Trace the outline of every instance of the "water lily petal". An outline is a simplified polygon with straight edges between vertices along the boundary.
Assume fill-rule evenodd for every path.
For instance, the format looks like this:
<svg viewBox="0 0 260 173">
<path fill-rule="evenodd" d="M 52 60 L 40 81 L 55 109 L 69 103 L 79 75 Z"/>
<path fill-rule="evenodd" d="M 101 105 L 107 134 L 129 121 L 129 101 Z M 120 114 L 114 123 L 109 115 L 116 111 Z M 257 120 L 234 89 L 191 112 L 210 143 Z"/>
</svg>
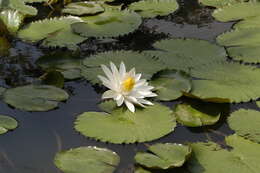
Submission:
<svg viewBox="0 0 260 173">
<path fill-rule="evenodd" d="M 135 112 L 135 108 L 134 104 L 133 104 L 130 102 L 126 100 L 124 102 L 129 110 L 134 113 Z"/>
</svg>

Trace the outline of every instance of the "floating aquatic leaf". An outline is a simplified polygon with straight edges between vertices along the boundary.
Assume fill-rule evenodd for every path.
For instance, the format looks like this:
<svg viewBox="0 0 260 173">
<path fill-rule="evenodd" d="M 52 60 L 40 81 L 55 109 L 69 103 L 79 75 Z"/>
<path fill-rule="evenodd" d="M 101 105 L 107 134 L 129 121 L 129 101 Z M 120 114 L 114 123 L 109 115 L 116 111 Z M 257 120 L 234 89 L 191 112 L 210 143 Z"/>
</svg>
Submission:
<svg viewBox="0 0 260 173">
<path fill-rule="evenodd" d="M 58 102 L 61 101 L 67 100 L 69 96 L 68 95 L 64 90 L 52 86 L 44 85 L 29 85 L 25 86 L 8 89 L 6 90 L 3 95 L 3 100 L 7 103 L 16 108 L 27 111 L 47 111 L 55 108 L 58 106 Z"/>
<path fill-rule="evenodd" d="M 50 70 L 52 71 L 47 71 L 42 77 L 41 75 L 42 84 L 49 85 L 51 85 L 59 88 L 63 88 L 64 84 L 64 77 L 62 73 L 58 71 L 54 70 Z"/>
<path fill-rule="evenodd" d="M 163 101 L 167 101 L 174 100 L 182 96 L 183 94 L 183 92 L 189 92 L 191 89 L 191 81 L 190 77 L 186 74 L 178 71 L 162 71 L 157 77 L 151 81 L 151 85 L 155 87 L 156 92 L 158 95 L 156 98 Z"/>
<path fill-rule="evenodd" d="M 259 28 L 260 26 L 259 22 L 258 22 L 260 19 L 260 15 L 258 16 L 252 17 L 244 19 L 245 20 L 240 21 L 234 25 L 234 28 L 238 29 L 245 28 Z"/>
<path fill-rule="evenodd" d="M 26 3 L 22 0 L 4 0 L 3 4 L 4 8 L 8 8 L 13 10 L 17 10 L 18 11 L 24 15 L 29 16 L 33 16 L 37 15 L 37 9 L 31 6 L 24 4 Z"/>
<path fill-rule="evenodd" d="M 191 148 L 187 146 L 179 144 L 168 143 L 164 144 L 159 143 L 151 146 L 148 149 L 149 153 L 140 152 L 136 154 L 135 159 L 136 162 L 146 167 L 151 168 L 167 169 L 182 166 L 191 153 Z"/>
<path fill-rule="evenodd" d="M 202 112 L 201 110 L 197 109 L 191 105 L 187 104 L 178 104 L 174 110 L 174 113 L 178 122 L 186 126 L 193 127 L 195 127 L 209 125 L 215 124 L 219 119 L 220 118 L 220 114 L 215 115 L 206 113 L 207 112 Z"/>
<path fill-rule="evenodd" d="M 75 15 L 80 15 L 78 16 L 85 15 L 90 15 L 102 12 L 104 12 L 104 8 L 98 3 L 96 2 L 82 1 L 84 2 L 79 2 L 71 3 L 66 6 L 65 7 L 62 11 L 64 13 Z"/>
<path fill-rule="evenodd" d="M 83 21 L 80 18 L 71 16 L 67 16 L 69 17 L 65 17 L 46 19 L 39 21 L 33 22 L 28 25 L 22 29 L 18 32 L 18 37 L 22 39 L 23 40 L 31 42 L 37 42 L 43 40 L 42 45 L 48 47 L 67 47 L 71 49 L 76 49 L 78 44 L 85 40 L 87 38 L 84 38 L 78 35 L 73 33 L 71 30 L 71 24 Z"/>
<path fill-rule="evenodd" d="M 111 114 L 104 113 L 100 112 L 86 112 L 80 115 L 77 119 L 75 123 L 75 129 L 85 136 L 94 138 L 101 141 L 106 142 L 116 143 L 118 144 L 123 143 L 127 143 L 142 142 L 154 140 L 166 135 L 174 130 L 176 123 L 171 111 L 168 107 L 157 104 L 153 106 L 149 106 L 144 108 L 137 109 L 135 113 L 133 113 L 123 108 L 114 109 Z"/>
<path fill-rule="evenodd" d="M 260 62 L 260 58 L 259 54 L 260 52 L 258 48 L 260 44 L 260 35 L 259 28 L 247 28 L 241 27 L 243 28 L 238 27 L 240 28 L 234 30 L 230 32 L 225 33 L 217 37 L 217 42 L 223 46 L 227 46 L 227 50 L 230 56 L 235 59 L 238 60 L 242 60 L 246 62 L 255 63 L 256 63 Z"/>
<path fill-rule="evenodd" d="M 258 127 L 259 127 L 260 121 L 260 113 L 259 111 L 251 110 L 240 109 L 240 110 L 233 112 L 229 118 L 228 119 L 228 123 L 231 129 L 235 131 L 236 133 L 237 134 L 241 136 L 256 142 L 260 143 L 260 131 Z"/>
<path fill-rule="evenodd" d="M 132 32 L 138 28 L 142 21 L 140 16 L 136 13 L 128 10 L 122 10 L 124 11 L 113 9 L 106 9 L 106 11 L 100 14 L 92 16 L 81 17 L 82 21 L 84 22 L 80 22 L 73 24 L 72 23 L 72 27 L 73 31 L 85 37 L 114 37 L 127 34 L 131 32 Z"/>
<path fill-rule="evenodd" d="M 157 42 L 153 45 L 156 50 L 150 51 L 145 51 L 145 53 L 149 54 L 149 55 L 158 57 L 165 65 L 167 68 L 172 69 L 183 71 L 189 73 L 192 68 L 194 68 L 194 66 L 199 67 L 216 60 L 225 60 L 226 58 L 226 52 L 224 48 L 212 43 L 208 42 L 208 41 L 192 39 L 168 39 L 170 40 L 165 40 L 159 41 Z"/>
<path fill-rule="evenodd" d="M 36 3 L 47 2 L 49 0 L 22 0 L 26 3 Z"/>
<path fill-rule="evenodd" d="M 244 19 L 246 18 L 260 15 L 260 3 L 258 2 L 247 2 L 245 3 L 237 3 L 230 5 L 225 6 L 214 11 L 212 15 L 219 21 L 225 22 L 238 20 L 240 19 Z"/>
<path fill-rule="evenodd" d="M 0 19 L 4 24 L 9 32 L 13 34 L 15 34 L 20 27 L 20 26 L 22 23 L 25 16 L 18 11 L 16 10 L 4 10 L 0 12 Z"/>
<path fill-rule="evenodd" d="M 11 130 L 15 129 L 18 125 L 17 121 L 13 118 L 8 116 L 2 115 L 0 115 L 0 134 L 3 134 L 9 131 L 10 130 Z"/>
<path fill-rule="evenodd" d="M 57 52 L 55 54 L 43 56 L 39 58 L 36 62 L 37 65 L 46 70 L 52 69 L 59 71 L 63 74 L 66 79 L 70 79 L 70 80 L 79 78 L 81 77 L 80 70 L 81 63 L 82 59 L 79 58 L 74 56 L 67 53 L 66 54 Z"/>
<path fill-rule="evenodd" d="M 141 167 L 137 167 L 139 168 L 136 168 L 134 173 L 152 173 L 150 171 L 146 170 Z"/>
<path fill-rule="evenodd" d="M 245 0 L 200 0 L 198 1 L 204 5 L 209 6 L 210 6 L 218 8 L 224 7 L 229 5 L 233 5 L 239 3 L 245 2 Z"/>
<path fill-rule="evenodd" d="M 235 173 L 256 173 L 260 168 L 259 164 L 260 152 L 260 144 L 254 143 L 250 141 L 236 135 L 226 137 L 226 143 L 233 148 L 230 151 L 223 149 L 218 145 L 212 142 L 206 143 L 197 143 L 191 144 L 192 150 L 193 148 L 193 153 L 191 159 L 188 163 L 189 172 L 194 173 L 202 172 L 209 173 L 225 173 L 230 170 Z"/>
<path fill-rule="evenodd" d="M 135 2 L 129 5 L 129 9 L 134 11 L 141 15 L 142 17 L 146 18 L 150 18 L 158 16 L 165 16 L 171 13 L 172 13 L 178 9 L 178 4 L 176 0 L 144 0 L 136 2 Z"/>
<path fill-rule="evenodd" d="M 90 80 L 91 83 L 96 84 L 102 82 L 96 77 L 99 75 L 103 75 L 103 72 L 100 66 L 102 64 L 107 65 L 111 62 L 118 66 L 123 61 L 129 71 L 131 68 L 135 68 L 138 73 L 142 73 L 143 78 L 147 79 L 151 79 L 152 75 L 161 70 L 165 67 L 158 61 L 156 59 L 138 52 L 126 51 L 108 51 L 110 52 L 99 53 L 99 54 L 88 57 L 83 61 L 82 70 L 82 74 L 86 79 Z"/>
<path fill-rule="evenodd" d="M 113 173 L 119 163 L 120 159 L 118 155 L 114 152 L 110 150 L 104 148 L 92 147 L 80 147 L 58 153 L 55 157 L 55 165 L 65 173 Z"/>
<path fill-rule="evenodd" d="M 113 110 L 117 108 L 117 105 L 115 101 L 111 100 L 107 100 L 102 102 L 98 105 L 101 110 L 107 112 L 107 113 L 111 113 Z"/>
<path fill-rule="evenodd" d="M 4 95 L 3 94 L 6 90 L 6 88 L 0 87 L 0 96 Z"/>
</svg>

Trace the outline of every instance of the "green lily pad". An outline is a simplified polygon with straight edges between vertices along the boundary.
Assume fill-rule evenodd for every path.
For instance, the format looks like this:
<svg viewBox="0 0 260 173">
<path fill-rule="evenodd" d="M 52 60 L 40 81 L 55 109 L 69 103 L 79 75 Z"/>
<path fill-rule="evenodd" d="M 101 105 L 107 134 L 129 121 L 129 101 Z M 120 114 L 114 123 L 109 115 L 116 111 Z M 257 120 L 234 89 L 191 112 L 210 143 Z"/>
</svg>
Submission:
<svg viewBox="0 0 260 173">
<path fill-rule="evenodd" d="M 81 17 L 82 21 L 71 25 L 74 32 L 80 34 L 81 36 L 88 37 L 112 37 L 121 36 L 132 32 L 138 28 L 142 21 L 140 16 L 137 13 L 126 10 L 120 11 L 122 10 L 111 9 L 107 8 L 106 11 L 100 14 L 92 16 Z"/>
<path fill-rule="evenodd" d="M 187 146 L 179 144 L 168 143 L 164 144 L 159 143 L 151 146 L 148 149 L 149 153 L 140 152 L 136 154 L 135 159 L 136 162 L 146 167 L 151 168 L 167 169 L 182 166 L 191 153 L 191 148 Z"/>
<path fill-rule="evenodd" d="M 216 20 L 224 22 L 233 21 L 237 20 L 260 15 L 260 3 L 256 2 L 248 2 L 244 3 L 237 3 L 230 5 L 225 6 L 214 11 L 212 15 L 214 16 Z"/>
<path fill-rule="evenodd" d="M 81 76 L 80 71 L 82 59 L 75 56 L 69 55 L 67 52 L 66 54 L 57 52 L 51 55 L 46 55 L 39 58 L 36 62 L 36 64 L 40 66 L 41 68 L 45 70 L 49 70 L 49 69 L 58 71 L 62 73 L 65 79 L 71 79 L 69 80 L 80 78 Z"/>
<path fill-rule="evenodd" d="M 198 1 L 204 5 L 209 6 L 210 6 L 218 8 L 224 7 L 229 5 L 233 5 L 239 3 L 245 2 L 245 0 L 200 0 Z"/>
<path fill-rule="evenodd" d="M 81 69 L 82 75 L 83 76 L 93 84 L 101 83 L 101 81 L 96 77 L 99 75 L 103 75 L 103 72 L 100 66 L 102 64 L 107 65 L 111 62 L 113 62 L 117 67 L 123 61 L 126 66 L 127 70 L 130 70 L 131 68 L 135 68 L 138 73 L 142 73 L 142 77 L 146 79 L 150 79 L 155 73 L 165 68 L 164 67 L 157 59 L 156 61 L 156 59 L 141 53 L 129 51 L 107 51 L 109 52 L 99 53 L 99 54 L 88 57 L 83 61 Z"/>
<path fill-rule="evenodd" d="M 169 101 L 174 100 L 182 96 L 183 94 L 183 92 L 189 92 L 191 89 L 191 81 L 190 77 L 186 74 L 178 71 L 162 71 L 156 78 L 151 81 L 151 85 L 155 87 L 156 92 L 158 95 L 156 98 L 163 101 Z"/>
<path fill-rule="evenodd" d="M 3 95 L 3 100 L 8 104 L 16 108 L 27 111 L 47 111 L 55 108 L 58 107 L 58 102 L 67 100 L 69 96 L 68 95 L 64 90 L 57 88 L 53 86 L 43 85 L 29 85 L 25 86 L 8 89 L 6 90 Z"/>
<path fill-rule="evenodd" d="M 219 145 L 212 142 L 206 143 L 195 143 L 191 145 L 193 152 L 191 159 L 188 163 L 189 172 L 194 173 L 202 172 L 209 173 L 225 173 L 230 170 L 235 173 L 256 173 L 260 168 L 259 164 L 260 152 L 260 144 L 254 143 L 250 141 L 236 135 L 226 137 L 226 144 L 232 147 L 231 151 L 225 150 L 227 149 L 222 149 Z"/>
<path fill-rule="evenodd" d="M 38 12 L 37 9 L 31 6 L 24 4 L 26 3 L 22 0 L 4 0 L 3 4 L 4 8 L 8 8 L 10 9 L 19 11 L 20 13 L 26 16 L 33 16 L 37 15 Z"/>
<path fill-rule="evenodd" d="M 144 0 L 136 2 L 135 2 L 129 5 L 129 9 L 134 11 L 141 15 L 142 17 L 147 18 L 152 18 L 158 16 L 165 16 L 177 10 L 179 6 L 176 0 Z"/>
<path fill-rule="evenodd" d="M 16 10 L 4 10 L 0 12 L 0 19 L 4 24 L 7 29 L 11 34 L 15 34 L 20 27 L 23 21 L 25 16 L 18 11 Z"/>
<path fill-rule="evenodd" d="M 3 134 L 9 131 L 9 130 L 13 130 L 13 129 L 17 128 L 18 124 L 16 120 L 13 118 L 8 116 L 2 115 L 0 115 L 0 134 Z"/>
<path fill-rule="evenodd" d="M 149 106 L 144 108 L 137 109 L 135 113 L 133 113 L 123 108 L 114 109 L 110 114 L 99 112 L 86 112 L 80 115 L 77 119 L 75 123 L 75 129 L 85 136 L 94 138 L 101 141 L 119 144 L 124 143 L 130 143 L 150 141 L 157 139 L 168 134 L 173 131 L 176 124 L 174 117 L 172 115 L 172 111 L 168 107 L 157 104 L 153 106 Z"/>
<path fill-rule="evenodd" d="M 241 60 L 247 62 L 253 63 L 257 63 L 260 62 L 259 50 L 258 48 L 260 45 L 260 35 L 259 28 L 239 28 L 229 32 L 225 33 L 217 37 L 217 42 L 223 46 L 227 46 L 227 50 L 230 56 L 236 60 Z"/>
<path fill-rule="evenodd" d="M 141 167 L 137 167 L 139 168 L 136 168 L 134 173 L 152 173 L 150 171 L 146 170 Z"/>
<path fill-rule="evenodd" d="M 193 107 L 191 105 L 185 104 L 178 104 L 174 110 L 174 113 L 178 122 L 186 126 L 193 127 L 197 127 L 202 126 L 215 124 L 219 119 L 220 118 L 220 114 L 215 115 L 209 114 Z"/>
<path fill-rule="evenodd" d="M 117 108 L 117 105 L 115 101 L 111 100 L 107 100 L 102 102 L 98 105 L 101 110 L 107 112 L 107 113 L 111 113 L 113 110 Z"/>
<path fill-rule="evenodd" d="M 50 70 L 52 71 L 48 71 L 40 77 L 40 78 L 42 82 L 42 84 L 47 85 L 51 85 L 59 88 L 63 88 L 64 86 L 64 77 L 62 73 L 58 71 L 54 70 Z"/>
<path fill-rule="evenodd" d="M 55 165 L 65 173 L 113 173 L 120 161 L 120 159 L 118 155 L 114 152 L 110 150 L 104 148 L 92 147 L 80 147 L 58 153 L 55 157 Z"/>
<path fill-rule="evenodd" d="M 234 28 L 238 29 L 249 28 L 259 28 L 260 26 L 259 22 L 257 21 L 260 20 L 260 15 L 258 16 L 252 17 L 244 19 L 245 20 L 240 21 L 234 25 Z"/>
<path fill-rule="evenodd" d="M 63 13 L 67 13 L 68 14 L 81 16 L 82 15 L 91 15 L 96 14 L 102 12 L 104 12 L 105 9 L 98 3 L 96 2 L 82 1 L 84 2 L 80 2 L 70 3 L 66 6 L 65 7 L 62 11 Z"/>
<path fill-rule="evenodd" d="M 22 0 L 26 3 L 38 3 L 47 2 L 49 0 Z"/>
<path fill-rule="evenodd" d="M 0 87 L 0 96 L 4 95 L 3 94 L 6 90 L 6 88 Z"/>
<path fill-rule="evenodd" d="M 71 16 L 67 16 L 69 17 L 65 17 L 46 19 L 34 22 L 31 23 L 22 29 L 18 32 L 18 37 L 23 40 L 26 41 L 34 43 L 40 41 L 42 41 L 42 46 L 47 47 L 67 47 L 70 49 L 76 49 L 78 44 L 85 40 L 85 38 L 73 33 L 71 29 L 71 24 L 83 21 L 80 18 Z"/>
<path fill-rule="evenodd" d="M 229 118 L 228 119 L 228 123 L 231 129 L 235 131 L 236 133 L 237 134 L 241 136 L 256 142 L 260 143 L 260 129 L 258 128 L 260 123 L 260 113 L 259 111 L 251 110 L 240 109 L 240 110 L 233 112 Z"/>
</svg>

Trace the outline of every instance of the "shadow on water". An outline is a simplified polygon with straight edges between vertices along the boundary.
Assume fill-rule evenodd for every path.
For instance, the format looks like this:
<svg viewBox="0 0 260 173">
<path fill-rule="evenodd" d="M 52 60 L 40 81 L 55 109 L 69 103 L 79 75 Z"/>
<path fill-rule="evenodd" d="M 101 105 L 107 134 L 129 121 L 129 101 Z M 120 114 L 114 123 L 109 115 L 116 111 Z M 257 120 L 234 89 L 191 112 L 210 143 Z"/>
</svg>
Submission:
<svg viewBox="0 0 260 173">
<path fill-rule="evenodd" d="M 15 118 L 19 121 L 19 127 L 14 131 L 0 136 L 0 173 L 60 173 L 53 163 L 53 159 L 57 151 L 64 150 L 75 147 L 82 146 L 94 146 L 110 148 L 120 155 L 121 161 L 116 173 L 128 173 L 132 172 L 134 161 L 134 156 L 137 151 L 146 151 L 145 144 L 117 145 L 99 142 L 82 136 L 73 129 L 73 123 L 77 115 L 86 111 L 100 111 L 96 104 L 100 101 L 100 88 L 94 88 L 88 83 L 84 81 L 77 81 L 73 82 L 67 82 L 65 88 L 71 95 L 70 99 L 65 103 L 61 103 L 59 109 L 54 110 L 47 112 L 26 112 L 13 109 L 0 101 L 0 114 L 9 115 Z M 172 14 L 168 16 L 153 19 L 145 20 L 139 30 L 129 35 L 105 42 L 99 42 L 99 40 L 91 39 L 82 44 L 79 53 L 82 57 L 98 52 L 120 49 L 140 50 L 151 49 L 154 42 L 161 39 L 169 37 L 183 37 L 205 39 L 210 41 L 214 41 L 217 35 L 231 28 L 233 23 L 222 23 L 214 21 L 210 15 L 211 9 L 200 6 L 192 0 L 180 1 L 182 7 L 176 14 Z M 35 78 L 39 77 L 42 73 L 35 64 L 36 59 L 44 55 L 45 56 L 51 55 L 48 50 L 14 40 L 12 40 L 12 47 L 8 56 L 0 57 L 0 86 L 8 87 L 22 85 L 33 82 Z M 212 140 L 222 144 L 224 136 L 232 133 L 225 122 L 226 117 L 238 107 L 251 108 L 256 109 L 256 106 L 252 103 L 238 105 L 203 103 L 205 108 L 213 108 L 216 113 L 221 112 L 223 118 L 216 125 L 203 128 L 189 128 L 179 125 L 176 128 L 174 132 L 156 141 L 149 142 L 149 144 L 160 142 L 168 142 L 183 143 Z M 167 105 L 172 107 L 178 102 L 194 102 L 194 100 L 183 98 L 175 102 L 165 103 Z M 182 170 L 173 170 L 180 173 Z"/>
</svg>

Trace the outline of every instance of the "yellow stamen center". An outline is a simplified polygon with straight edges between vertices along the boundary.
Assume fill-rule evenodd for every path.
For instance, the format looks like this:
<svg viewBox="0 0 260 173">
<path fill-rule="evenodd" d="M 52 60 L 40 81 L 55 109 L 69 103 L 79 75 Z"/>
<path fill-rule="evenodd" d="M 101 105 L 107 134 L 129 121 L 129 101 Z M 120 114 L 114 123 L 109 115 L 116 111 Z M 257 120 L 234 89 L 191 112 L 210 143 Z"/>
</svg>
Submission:
<svg viewBox="0 0 260 173">
<path fill-rule="evenodd" d="M 133 77 L 128 77 L 123 81 L 122 85 L 123 91 L 124 91 L 128 92 L 132 90 L 135 84 L 135 81 Z"/>
</svg>

